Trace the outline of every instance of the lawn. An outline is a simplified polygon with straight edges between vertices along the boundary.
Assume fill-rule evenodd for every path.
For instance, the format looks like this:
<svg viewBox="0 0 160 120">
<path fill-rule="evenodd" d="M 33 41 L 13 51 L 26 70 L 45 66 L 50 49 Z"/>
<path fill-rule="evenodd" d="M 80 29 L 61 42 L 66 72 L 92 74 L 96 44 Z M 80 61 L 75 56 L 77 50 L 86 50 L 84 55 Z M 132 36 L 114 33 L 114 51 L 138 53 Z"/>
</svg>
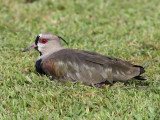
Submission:
<svg viewBox="0 0 160 120">
<path fill-rule="evenodd" d="M 24 0 L 1 0 L 0 5 L 0 120 L 39 120 L 37 119 L 46 120 L 79 120 L 91 119 L 96 120 L 114 120 L 112 119 L 129 120 L 135 119 L 140 120 L 160 120 L 160 0 L 39 0 L 32 3 L 25 3 Z M 67 48 L 82 49 L 97 52 L 112 57 L 120 58 L 131 62 L 132 63 L 145 66 L 146 72 L 144 76 L 150 80 L 146 81 L 137 81 L 133 79 L 126 83 L 126 84 L 118 82 L 112 86 L 108 85 L 102 88 L 91 87 L 84 85 L 81 83 L 69 83 L 65 84 L 56 82 L 51 80 L 45 76 L 40 76 L 36 73 L 34 65 L 39 54 L 34 50 L 29 52 L 23 53 L 22 50 L 33 43 L 36 37 L 40 33 L 48 33 L 46 32 L 57 34 L 66 40 L 70 44 L 67 46 L 63 41 L 63 45 Z"/>
</svg>

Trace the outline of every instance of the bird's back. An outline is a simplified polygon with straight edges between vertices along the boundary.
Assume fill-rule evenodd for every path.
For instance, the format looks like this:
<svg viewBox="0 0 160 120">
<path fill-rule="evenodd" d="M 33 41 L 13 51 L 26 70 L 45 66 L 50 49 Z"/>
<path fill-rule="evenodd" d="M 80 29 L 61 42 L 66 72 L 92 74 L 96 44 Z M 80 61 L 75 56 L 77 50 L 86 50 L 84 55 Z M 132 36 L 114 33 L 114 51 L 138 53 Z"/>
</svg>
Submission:
<svg viewBox="0 0 160 120">
<path fill-rule="evenodd" d="M 140 75 L 140 67 L 135 66 L 132 64 L 126 61 L 119 59 L 113 58 L 98 54 L 98 53 L 80 50 L 68 49 L 62 49 L 64 50 L 57 51 L 42 59 L 42 61 L 40 65 L 40 69 L 46 74 L 53 77 L 58 80 L 64 82 L 69 80 L 72 81 L 79 81 L 88 84 L 96 84 L 101 83 L 107 81 L 111 83 L 114 81 L 125 81 L 129 79 Z"/>
</svg>

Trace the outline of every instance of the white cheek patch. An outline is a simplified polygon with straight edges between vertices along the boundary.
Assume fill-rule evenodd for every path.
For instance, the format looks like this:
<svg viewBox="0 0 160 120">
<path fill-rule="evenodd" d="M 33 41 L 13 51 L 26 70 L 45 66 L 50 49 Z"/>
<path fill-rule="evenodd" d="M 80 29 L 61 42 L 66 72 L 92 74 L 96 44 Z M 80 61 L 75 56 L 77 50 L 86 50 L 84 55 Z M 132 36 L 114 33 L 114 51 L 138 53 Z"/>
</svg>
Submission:
<svg viewBox="0 0 160 120">
<path fill-rule="evenodd" d="M 40 37 L 42 37 L 42 34 L 39 34 Z"/>
<path fill-rule="evenodd" d="M 38 45 L 38 50 L 41 51 L 42 49 L 45 45 L 46 44 L 40 43 L 38 41 L 37 47 Z"/>
</svg>

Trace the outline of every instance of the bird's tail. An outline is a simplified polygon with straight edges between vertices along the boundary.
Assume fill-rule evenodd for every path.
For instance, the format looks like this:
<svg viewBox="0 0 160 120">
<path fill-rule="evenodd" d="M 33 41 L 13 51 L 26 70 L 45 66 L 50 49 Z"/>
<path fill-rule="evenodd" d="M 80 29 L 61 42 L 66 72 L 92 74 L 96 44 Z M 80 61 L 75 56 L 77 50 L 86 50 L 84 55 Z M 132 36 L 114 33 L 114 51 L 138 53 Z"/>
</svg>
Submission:
<svg viewBox="0 0 160 120">
<path fill-rule="evenodd" d="M 141 80 L 149 80 L 141 76 L 137 76 L 133 78 L 136 78 L 134 79 Z"/>
<path fill-rule="evenodd" d="M 140 69 L 140 74 L 138 76 L 134 77 L 135 79 L 142 80 L 148 80 L 140 75 L 146 72 L 145 71 L 145 70 L 142 66 L 134 65 L 134 67 L 139 67 Z"/>
</svg>

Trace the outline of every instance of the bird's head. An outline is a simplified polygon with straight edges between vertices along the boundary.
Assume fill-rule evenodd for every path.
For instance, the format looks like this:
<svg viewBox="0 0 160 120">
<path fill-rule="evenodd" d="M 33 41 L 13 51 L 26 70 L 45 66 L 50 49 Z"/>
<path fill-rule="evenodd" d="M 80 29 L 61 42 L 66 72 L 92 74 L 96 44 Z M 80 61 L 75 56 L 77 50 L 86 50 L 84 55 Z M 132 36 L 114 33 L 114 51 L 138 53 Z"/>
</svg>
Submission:
<svg viewBox="0 0 160 120">
<path fill-rule="evenodd" d="M 56 35 L 49 33 L 41 33 L 43 34 L 39 34 L 36 38 L 34 43 L 30 46 L 23 50 L 23 52 L 25 52 L 34 48 L 39 51 L 40 55 L 48 54 L 48 53 L 52 52 L 52 53 L 59 50 L 63 49 L 63 47 L 60 40 L 61 39 L 67 44 L 68 44 L 64 39 Z"/>
</svg>

